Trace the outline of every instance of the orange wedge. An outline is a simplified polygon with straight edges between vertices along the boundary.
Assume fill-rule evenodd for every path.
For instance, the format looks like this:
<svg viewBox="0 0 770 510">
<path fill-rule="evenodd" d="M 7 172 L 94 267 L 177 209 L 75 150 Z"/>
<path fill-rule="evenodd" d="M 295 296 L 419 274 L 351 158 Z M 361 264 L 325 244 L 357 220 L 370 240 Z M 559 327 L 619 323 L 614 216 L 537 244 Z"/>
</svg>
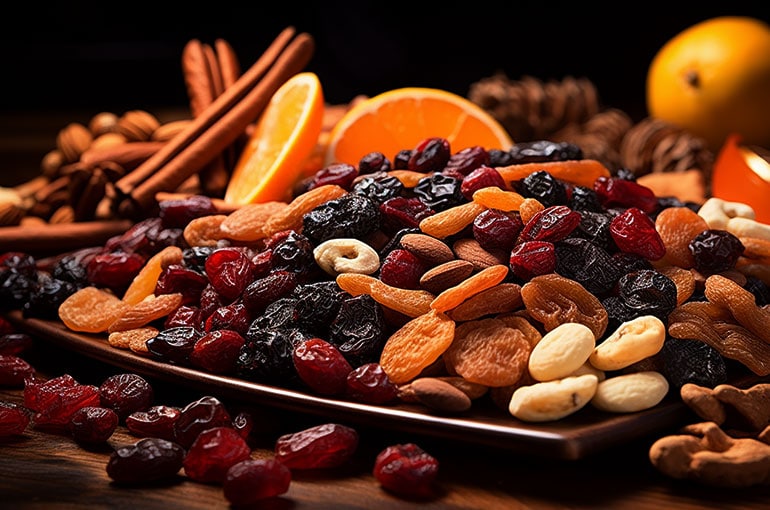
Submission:
<svg viewBox="0 0 770 510">
<path fill-rule="evenodd" d="M 370 152 L 377 151 L 392 159 L 401 150 L 414 148 L 423 139 L 431 137 L 442 137 L 448 140 L 453 153 L 472 146 L 507 150 L 514 144 L 507 132 L 497 120 L 473 102 L 458 95 L 440 89 L 412 87 L 391 90 L 357 103 L 343 116 L 331 131 L 324 164 L 343 163 L 357 165 L 362 157 Z"/>
<path fill-rule="evenodd" d="M 239 205 L 272 201 L 289 201 L 294 183 L 302 176 L 305 162 L 315 147 L 322 127 L 324 104 L 323 90 L 317 75 L 311 72 L 303 72 L 295 75 L 284 83 L 275 93 L 259 118 L 253 132 L 238 159 L 225 192 L 224 201 L 231 204 Z"/>
</svg>

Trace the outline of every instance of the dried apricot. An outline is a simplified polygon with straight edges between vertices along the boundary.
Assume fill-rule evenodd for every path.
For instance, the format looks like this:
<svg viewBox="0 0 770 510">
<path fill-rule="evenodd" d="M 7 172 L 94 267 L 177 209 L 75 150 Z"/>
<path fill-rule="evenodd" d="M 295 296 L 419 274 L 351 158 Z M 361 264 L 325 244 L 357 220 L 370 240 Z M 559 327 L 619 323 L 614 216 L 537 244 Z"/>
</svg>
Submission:
<svg viewBox="0 0 770 510">
<path fill-rule="evenodd" d="M 267 202 L 246 204 L 229 214 L 225 220 L 221 223 L 220 228 L 227 238 L 233 240 L 247 242 L 257 241 L 266 237 L 265 224 L 270 217 L 286 208 L 288 204 L 284 202 L 276 201 L 269 201 Z"/>
<path fill-rule="evenodd" d="M 286 207 L 279 210 L 272 214 L 266 222 L 264 228 L 265 233 L 269 236 L 275 233 L 287 230 L 292 230 L 301 231 L 303 224 L 302 220 L 304 215 L 316 207 L 330 200 L 339 198 L 348 192 L 340 186 L 333 184 L 325 184 L 312 189 L 294 198 Z"/>
<path fill-rule="evenodd" d="M 342 273 L 336 277 L 336 281 L 340 288 L 353 296 L 368 294 L 376 301 L 386 307 L 410 317 L 418 317 L 429 311 L 431 302 L 435 299 L 434 295 L 428 291 L 420 290 L 403 289 L 389 285 L 372 276 L 356 273 Z"/>
<path fill-rule="evenodd" d="M 478 214 L 485 210 L 484 206 L 475 202 L 468 202 L 450 208 L 427 217 L 420 221 L 419 226 L 420 230 L 426 234 L 435 237 L 439 239 L 443 239 L 459 232 L 472 223 Z"/>
<path fill-rule="evenodd" d="M 446 350 L 453 342 L 455 334 L 455 322 L 441 312 L 432 310 L 409 321 L 388 338 L 383 348 L 379 362 L 382 368 L 394 384 L 402 384 L 410 381 L 419 375 L 427 367 L 434 363 Z"/>
<path fill-rule="evenodd" d="M 422 179 L 431 175 L 432 174 L 408 170 L 400 169 L 387 171 L 388 175 L 394 177 L 400 181 L 405 188 L 414 188 Z"/>
<path fill-rule="evenodd" d="M 183 231 L 183 236 L 188 245 L 192 247 L 208 246 L 213 247 L 217 245 L 219 240 L 223 239 L 225 235 L 221 230 L 221 225 L 227 217 L 227 215 L 221 214 L 216 214 L 195 218 L 189 222 Z"/>
<path fill-rule="evenodd" d="M 430 308 L 442 312 L 446 312 L 456 307 L 469 298 L 500 283 L 507 277 L 509 270 L 507 266 L 503 265 L 495 265 L 486 268 L 471 276 L 456 286 L 447 289 L 437 296 L 430 304 Z"/>
<path fill-rule="evenodd" d="M 151 338 L 154 338 L 160 332 L 156 327 L 148 326 L 109 333 L 108 338 L 108 343 L 113 347 L 127 350 L 131 348 L 132 343 L 141 342 L 145 342 Z"/>
<path fill-rule="evenodd" d="M 500 387 L 515 384 L 527 369 L 527 364 L 531 349 L 530 344 L 520 330 L 507 327 L 504 322 L 493 318 L 488 318 L 463 323 L 455 328 L 455 339 L 443 355 L 449 371 L 458 375 L 469 381 L 491 387 Z"/>
<path fill-rule="evenodd" d="M 503 190 L 497 187 L 491 187 L 481 188 L 474 193 L 472 198 L 474 202 L 478 203 L 489 209 L 495 209 L 509 212 L 518 210 L 524 200 L 523 196 L 516 192 L 512 191 Z"/>
<path fill-rule="evenodd" d="M 506 182 L 518 181 L 537 171 L 546 171 L 555 178 L 576 185 L 592 188 L 595 180 L 600 177 L 611 177 L 610 171 L 604 164 L 597 160 L 591 159 L 584 159 L 580 160 L 551 161 L 532 163 L 516 164 L 504 167 L 495 167 Z"/>
<path fill-rule="evenodd" d="M 532 198 L 525 198 L 522 202 L 519 208 L 520 215 L 521 219 L 524 224 L 528 223 L 532 218 L 545 209 L 544 205 L 536 199 Z"/>
<path fill-rule="evenodd" d="M 108 327 L 131 306 L 126 303 L 109 291 L 91 286 L 80 289 L 65 299 L 59 306 L 58 313 L 60 319 L 66 327 L 73 331 L 92 333 L 99 333 L 106 332 Z"/>
<path fill-rule="evenodd" d="M 662 274 L 670 278 L 676 286 L 677 290 L 677 305 L 681 305 L 689 299 L 695 291 L 696 285 L 696 279 L 694 273 L 690 270 L 674 265 L 666 265 L 668 266 L 658 267 L 656 270 Z"/>
<path fill-rule="evenodd" d="M 478 319 L 484 316 L 509 312 L 515 310 L 523 305 L 521 297 L 521 285 L 514 283 L 506 283 L 505 282 L 494 286 L 471 297 L 447 313 L 453 320 L 460 322 Z"/>
<path fill-rule="evenodd" d="M 700 233 L 709 228 L 707 222 L 692 209 L 683 206 L 665 208 L 658 214 L 655 220 L 655 227 L 665 247 L 665 255 L 656 262 L 656 266 L 674 265 L 686 269 L 694 267 L 695 259 L 689 248 L 690 242 Z"/>
<path fill-rule="evenodd" d="M 174 246 L 167 246 L 148 259 L 144 266 L 134 278 L 124 294 L 123 301 L 131 305 L 138 303 L 148 296 L 154 293 L 158 279 L 164 269 L 172 264 L 177 264 L 181 262 L 183 258 L 183 253 L 180 247 Z"/>
<path fill-rule="evenodd" d="M 130 306 L 125 309 L 116 320 L 109 325 L 107 330 L 111 333 L 119 331 L 142 327 L 157 319 L 163 318 L 181 306 L 183 301 L 183 297 L 181 293 L 173 293 L 171 294 L 151 295 L 140 302 Z"/>
</svg>

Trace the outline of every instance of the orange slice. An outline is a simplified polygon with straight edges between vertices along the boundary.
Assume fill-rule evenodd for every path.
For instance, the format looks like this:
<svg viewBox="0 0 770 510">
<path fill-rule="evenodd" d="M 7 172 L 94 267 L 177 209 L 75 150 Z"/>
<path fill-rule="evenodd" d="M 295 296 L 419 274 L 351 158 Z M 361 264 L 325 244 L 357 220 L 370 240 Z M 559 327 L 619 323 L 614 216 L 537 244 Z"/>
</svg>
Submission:
<svg viewBox="0 0 770 510">
<path fill-rule="evenodd" d="M 322 128 L 324 101 L 322 87 L 316 73 L 303 72 L 295 75 L 284 83 L 275 93 L 259 118 L 252 134 L 237 161 L 225 193 L 224 202 L 237 205 L 271 201 L 288 201 L 291 195 L 292 185 L 302 176 L 305 160 L 309 157 L 315 146 Z"/>
<path fill-rule="evenodd" d="M 442 137 L 448 140 L 453 153 L 472 146 L 479 146 L 489 149 L 495 148 L 507 150 L 512 146 L 513 142 L 507 132 L 499 122 L 475 103 L 458 95 L 440 89 L 412 87 L 391 90 L 357 103 L 340 119 L 330 133 L 324 164 L 343 163 L 357 165 L 361 158 L 369 152 L 377 151 L 392 159 L 402 149 L 412 149 L 423 139 L 431 137 Z"/>
</svg>

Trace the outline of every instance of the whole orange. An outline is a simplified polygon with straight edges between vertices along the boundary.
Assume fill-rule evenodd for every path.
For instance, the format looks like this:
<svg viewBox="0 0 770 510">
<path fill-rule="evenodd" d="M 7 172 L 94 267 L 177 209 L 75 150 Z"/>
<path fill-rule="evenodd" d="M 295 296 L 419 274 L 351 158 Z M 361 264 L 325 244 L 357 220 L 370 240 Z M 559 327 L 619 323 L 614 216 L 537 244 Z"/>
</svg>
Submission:
<svg viewBox="0 0 770 510">
<path fill-rule="evenodd" d="M 754 18 L 742 16 L 722 16 L 700 22 L 680 32 L 661 47 L 649 66 L 646 85 L 647 110 L 650 116 L 676 124 L 705 139 L 711 149 L 717 152 L 729 133 L 739 133 L 745 143 L 770 147 L 770 25 Z"/>
</svg>

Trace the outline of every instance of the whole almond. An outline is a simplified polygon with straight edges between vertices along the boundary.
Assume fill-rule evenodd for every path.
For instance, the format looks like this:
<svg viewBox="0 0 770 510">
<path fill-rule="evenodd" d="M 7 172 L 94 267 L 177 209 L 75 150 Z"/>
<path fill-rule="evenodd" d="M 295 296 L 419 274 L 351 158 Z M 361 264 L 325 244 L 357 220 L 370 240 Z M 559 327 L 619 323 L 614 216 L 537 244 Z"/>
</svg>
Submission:
<svg viewBox="0 0 770 510">
<path fill-rule="evenodd" d="M 469 238 L 463 238 L 457 240 L 452 247 L 457 258 L 470 262 L 476 270 L 481 270 L 494 265 L 508 265 L 509 261 L 507 260 L 502 252 L 494 252 L 484 249 L 475 239 Z"/>
<path fill-rule="evenodd" d="M 439 265 L 431 269 L 424 273 L 420 280 L 420 284 L 423 289 L 437 295 L 443 291 L 458 284 L 468 278 L 474 270 L 473 264 L 464 260 L 455 259 Z"/>
<path fill-rule="evenodd" d="M 400 243 L 402 247 L 430 265 L 435 266 L 449 261 L 455 258 L 454 254 L 449 246 L 444 242 L 438 239 L 428 235 L 415 233 L 405 235 L 401 238 Z"/>
<path fill-rule="evenodd" d="M 124 113 L 119 119 L 116 130 L 122 134 L 130 141 L 145 141 L 149 140 L 152 134 L 161 124 L 154 115 L 144 110 L 132 110 Z"/>
<path fill-rule="evenodd" d="M 411 382 L 410 387 L 418 401 L 430 408 L 439 411 L 453 413 L 462 412 L 470 409 L 472 404 L 471 400 L 467 394 L 455 386 L 445 381 L 436 378 L 428 377 L 423 377 L 415 379 Z"/>
<path fill-rule="evenodd" d="M 81 123 L 72 122 L 59 131 L 56 141 L 57 149 L 62 153 L 65 163 L 69 163 L 76 162 L 80 156 L 91 144 L 93 137 L 89 129 Z"/>
</svg>

